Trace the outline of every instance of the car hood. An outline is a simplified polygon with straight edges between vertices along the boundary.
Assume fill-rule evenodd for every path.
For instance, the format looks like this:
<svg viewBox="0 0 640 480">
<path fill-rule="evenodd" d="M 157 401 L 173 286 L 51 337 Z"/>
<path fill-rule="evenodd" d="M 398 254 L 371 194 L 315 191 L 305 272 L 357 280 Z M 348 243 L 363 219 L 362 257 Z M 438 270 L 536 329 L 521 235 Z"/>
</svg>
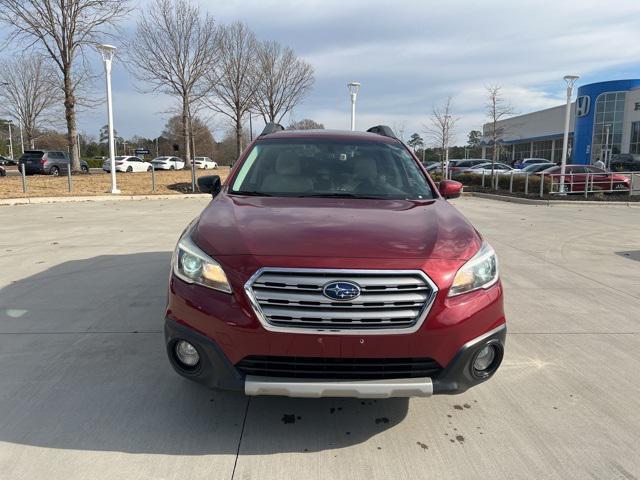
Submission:
<svg viewBox="0 0 640 480">
<path fill-rule="evenodd" d="M 228 196 L 223 192 L 205 209 L 192 233 L 193 240 L 210 256 L 234 255 L 363 258 L 407 258 L 468 259 L 476 253 L 481 244 L 480 236 L 469 222 L 451 205 L 443 199 L 420 201 L 351 199 L 259 197 Z"/>
</svg>

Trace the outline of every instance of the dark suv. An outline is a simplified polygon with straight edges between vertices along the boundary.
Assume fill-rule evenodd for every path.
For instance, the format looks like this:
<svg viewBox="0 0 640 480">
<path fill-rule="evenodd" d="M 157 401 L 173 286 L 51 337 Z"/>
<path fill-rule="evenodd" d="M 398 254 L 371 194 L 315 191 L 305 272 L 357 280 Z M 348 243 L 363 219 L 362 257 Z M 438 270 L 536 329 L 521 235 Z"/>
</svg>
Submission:
<svg viewBox="0 0 640 480">
<path fill-rule="evenodd" d="M 640 171 L 640 154 L 618 154 L 612 156 L 611 161 L 610 167 L 611 171 L 618 172 L 633 172 Z"/>
<path fill-rule="evenodd" d="M 50 150 L 33 150 L 29 151 L 25 151 L 18 161 L 18 166 L 21 171 L 24 163 L 26 174 L 42 174 L 56 176 L 67 173 L 70 163 L 70 158 L 66 152 Z M 89 172 L 89 167 L 86 161 L 81 160 L 81 170 L 84 174 Z"/>
</svg>

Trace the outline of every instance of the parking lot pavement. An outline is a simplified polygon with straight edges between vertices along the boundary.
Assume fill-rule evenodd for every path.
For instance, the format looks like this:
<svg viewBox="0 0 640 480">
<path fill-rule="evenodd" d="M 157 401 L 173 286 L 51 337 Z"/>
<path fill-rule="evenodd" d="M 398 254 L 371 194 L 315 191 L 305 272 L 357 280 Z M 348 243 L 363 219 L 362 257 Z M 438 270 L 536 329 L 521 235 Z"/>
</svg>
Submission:
<svg viewBox="0 0 640 480">
<path fill-rule="evenodd" d="M 454 202 L 499 251 L 509 329 L 504 365 L 493 380 L 459 396 L 392 400 L 246 398 L 239 394 L 211 391 L 182 379 L 171 370 L 163 350 L 162 323 L 169 256 L 180 231 L 207 203 L 201 199 L 37 205 L 0 208 L 0 479 L 167 479 L 286 479 L 559 478 L 640 478 L 640 414 L 640 213 L 625 207 L 543 207 L 465 198 Z"/>
</svg>

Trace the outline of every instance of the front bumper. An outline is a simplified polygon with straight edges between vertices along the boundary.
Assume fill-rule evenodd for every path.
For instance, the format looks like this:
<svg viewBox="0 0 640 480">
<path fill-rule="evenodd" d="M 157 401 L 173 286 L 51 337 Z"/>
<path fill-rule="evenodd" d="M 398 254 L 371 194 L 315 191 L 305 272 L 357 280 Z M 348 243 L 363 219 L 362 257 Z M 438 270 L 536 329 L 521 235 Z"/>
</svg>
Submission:
<svg viewBox="0 0 640 480">
<path fill-rule="evenodd" d="M 215 341 L 167 317 L 165 324 L 165 333 L 167 352 L 173 368 L 181 375 L 209 387 L 241 391 L 248 395 L 275 395 L 295 397 L 347 397 L 370 398 L 407 397 L 419 396 L 426 397 L 435 394 L 458 394 L 492 377 L 499 366 L 506 338 L 506 324 L 501 325 L 468 342 L 462 346 L 449 364 L 434 378 L 419 378 L 372 380 L 312 380 L 254 376 L 242 374 L 227 357 Z M 474 375 L 471 365 L 478 351 L 490 342 L 499 346 L 500 357 L 494 370 L 489 375 L 482 377 Z M 200 364 L 194 370 L 187 370 L 181 366 L 174 353 L 175 342 L 180 339 L 185 340 L 195 346 L 200 356 Z"/>
</svg>

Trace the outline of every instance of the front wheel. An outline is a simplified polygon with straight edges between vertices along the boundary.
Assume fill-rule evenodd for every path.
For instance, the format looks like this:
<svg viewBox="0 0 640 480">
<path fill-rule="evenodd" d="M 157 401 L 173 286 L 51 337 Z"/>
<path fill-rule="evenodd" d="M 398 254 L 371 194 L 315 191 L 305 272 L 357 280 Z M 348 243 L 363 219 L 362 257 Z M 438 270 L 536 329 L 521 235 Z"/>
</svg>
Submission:
<svg viewBox="0 0 640 480">
<path fill-rule="evenodd" d="M 171 165 L 170 170 L 175 170 L 175 168 L 176 167 L 172 166 Z"/>
<path fill-rule="evenodd" d="M 86 174 L 89 173 L 89 169 L 88 166 L 82 165 L 81 168 L 81 172 Z"/>
<path fill-rule="evenodd" d="M 151 172 L 152 171 L 152 167 L 150 166 L 147 168 L 147 172 Z"/>
<path fill-rule="evenodd" d="M 130 165 L 128 168 L 127 166 L 126 172 L 130 173 L 133 172 L 133 169 Z"/>
<path fill-rule="evenodd" d="M 52 166 L 50 170 L 50 175 L 53 176 L 59 176 L 59 168 L 55 166 Z"/>
</svg>

